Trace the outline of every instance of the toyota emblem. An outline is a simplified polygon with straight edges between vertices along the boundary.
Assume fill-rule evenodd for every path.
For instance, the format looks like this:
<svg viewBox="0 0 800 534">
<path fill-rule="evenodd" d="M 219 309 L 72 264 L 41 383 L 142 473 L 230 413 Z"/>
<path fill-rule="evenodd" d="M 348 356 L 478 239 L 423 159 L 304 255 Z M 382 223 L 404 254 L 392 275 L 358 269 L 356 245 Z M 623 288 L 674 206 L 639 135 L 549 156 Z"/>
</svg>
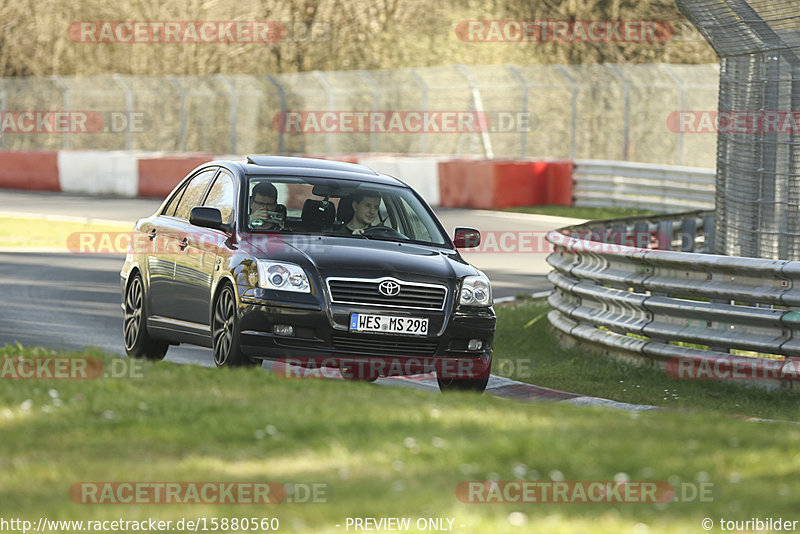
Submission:
<svg viewBox="0 0 800 534">
<path fill-rule="evenodd" d="M 398 295 L 400 291 L 400 285 L 392 280 L 387 280 L 382 282 L 378 285 L 378 289 L 380 293 L 386 296 L 392 297 Z"/>
</svg>

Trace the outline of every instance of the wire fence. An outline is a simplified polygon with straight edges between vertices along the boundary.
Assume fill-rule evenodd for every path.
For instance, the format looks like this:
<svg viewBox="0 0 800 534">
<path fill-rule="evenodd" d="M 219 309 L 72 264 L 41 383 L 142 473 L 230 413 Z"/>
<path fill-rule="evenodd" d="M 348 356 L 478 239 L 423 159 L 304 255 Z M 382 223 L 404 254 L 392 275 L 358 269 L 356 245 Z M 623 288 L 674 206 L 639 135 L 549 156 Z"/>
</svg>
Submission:
<svg viewBox="0 0 800 534">
<path fill-rule="evenodd" d="M 800 260 L 800 12 L 797 0 L 678 0 L 678 6 L 709 42 L 721 58 L 719 112 L 715 122 L 719 130 L 716 195 L 716 234 L 717 252 L 722 254 L 779 259 Z"/>
<path fill-rule="evenodd" d="M 460 65 L 397 70 L 314 72 L 278 75 L 150 76 L 113 75 L 85 77 L 0 78 L 0 148 L 194 151 L 215 153 L 332 154 L 361 153 L 392 153 L 602 159 L 707 167 L 714 167 L 716 147 L 714 134 L 675 132 L 669 120 L 678 110 L 716 110 L 719 70 L 717 65 L 605 64 L 601 65 L 478 66 Z"/>
</svg>

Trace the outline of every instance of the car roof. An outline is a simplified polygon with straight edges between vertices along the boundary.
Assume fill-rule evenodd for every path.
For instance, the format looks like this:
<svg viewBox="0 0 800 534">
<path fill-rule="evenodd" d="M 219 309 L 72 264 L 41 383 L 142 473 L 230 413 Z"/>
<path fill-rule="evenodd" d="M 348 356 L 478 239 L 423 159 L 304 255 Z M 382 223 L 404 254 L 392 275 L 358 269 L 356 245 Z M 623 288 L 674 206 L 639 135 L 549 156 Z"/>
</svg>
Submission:
<svg viewBox="0 0 800 534">
<path fill-rule="evenodd" d="M 408 187 L 405 183 L 393 177 L 380 174 L 365 166 L 357 164 L 339 161 L 313 158 L 260 155 L 251 155 L 244 161 L 231 162 L 239 165 L 246 175 L 274 175 L 326 177 L 372 183 Z"/>
</svg>

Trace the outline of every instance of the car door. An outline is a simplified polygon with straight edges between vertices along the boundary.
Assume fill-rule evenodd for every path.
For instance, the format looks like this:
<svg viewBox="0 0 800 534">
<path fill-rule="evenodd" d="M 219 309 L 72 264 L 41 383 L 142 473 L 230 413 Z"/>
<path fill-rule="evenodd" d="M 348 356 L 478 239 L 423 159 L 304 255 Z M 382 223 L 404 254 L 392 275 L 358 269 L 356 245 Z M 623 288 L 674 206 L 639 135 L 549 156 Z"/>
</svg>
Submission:
<svg viewBox="0 0 800 534">
<path fill-rule="evenodd" d="M 177 265 L 175 280 L 176 318 L 189 323 L 205 331 L 210 326 L 211 286 L 215 270 L 219 268 L 217 262 L 218 250 L 229 237 L 224 231 L 194 226 L 190 222 L 185 228 L 186 246 L 179 254 L 180 260 Z M 230 222 L 233 212 L 235 193 L 233 177 L 223 169 L 216 177 L 201 205 L 218 208 L 222 215 L 223 222 Z"/>
<path fill-rule="evenodd" d="M 191 277 L 192 266 L 187 264 L 187 253 L 189 226 L 188 219 L 191 208 L 200 204 L 218 168 L 214 167 L 201 170 L 187 183 L 175 206 L 174 211 L 163 215 L 164 220 L 159 237 L 162 241 L 159 245 L 156 261 L 172 267 L 172 275 L 167 282 L 160 281 L 160 289 L 154 297 L 154 305 L 169 311 L 165 316 L 171 319 L 180 319 L 181 313 L 178 305 L 181 301 L 181 294 Z"/>
<path fill-rule="evenodd" d="M 173 250 L 176 246 L 179 234 L 185 225 L 183 221 L 174 217 L 176 208 L 186 189 L 188 182 L 175 190 L 166 205 L 158 216 L 150 222 L 142 226 L 141 231 L 146 235 L 146 256 L 148 285 L 149 313 L 151 320 L 157 320 L 175 317 L 174 300 L 171 293 L 173 284 L 175 265 Z"/>
</svg>

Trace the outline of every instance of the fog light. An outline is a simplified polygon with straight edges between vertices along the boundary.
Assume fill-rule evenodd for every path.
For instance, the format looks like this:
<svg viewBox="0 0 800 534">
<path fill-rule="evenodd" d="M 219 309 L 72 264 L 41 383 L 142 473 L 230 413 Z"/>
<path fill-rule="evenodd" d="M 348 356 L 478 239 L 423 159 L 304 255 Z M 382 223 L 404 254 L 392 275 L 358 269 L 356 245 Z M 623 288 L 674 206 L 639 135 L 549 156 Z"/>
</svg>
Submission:
<svg viewBox="0 0 800 534">
<path fill-rule="evenodd" d="M 274 334 L 284 336 L 293 336 L 294 334 L 293 326 L 280 324 L 275 324 L 273 328 Z"/>
<path fill-rule="evenodd" d="M 480 350 L 483 346 L 483 341 L 479 339 L 470 339 L 468 342 L 467 346 L 467 350 L 472 351 Z"/>
</svg>

